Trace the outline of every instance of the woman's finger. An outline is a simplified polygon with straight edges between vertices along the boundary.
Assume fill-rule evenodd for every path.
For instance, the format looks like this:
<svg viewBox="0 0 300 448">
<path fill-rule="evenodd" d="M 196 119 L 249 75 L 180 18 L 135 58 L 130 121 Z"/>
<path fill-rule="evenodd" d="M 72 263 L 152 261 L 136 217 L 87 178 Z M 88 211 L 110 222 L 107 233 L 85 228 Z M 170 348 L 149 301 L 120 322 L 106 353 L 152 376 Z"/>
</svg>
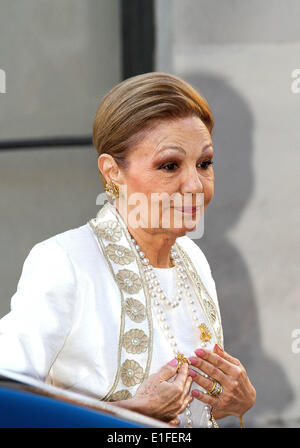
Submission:
<svg viewBox="0 0 300 448">
<path fill-rule="evenodd" d="M 213 372 L 215 367 L 218 370 L 220 370 L 227 375 L 235 377 L 236 373 L 239 368 L 238 366 L 231 363 L 223 358 L 217 354 L 207 350 L 199 349 L 195 349 L 195 353 L 197 356 L 197 362 L 194 357 L 189 358 L 192 364 L 202 370 L 206 373 L 215 378 L 215 377 L 205 370 L 203 370 L 203 366 L 207 368 L 207 363 L 209 363 L 213 368 L 209 370 Z"/>
<path fill-rule="evenodd" d="M 236 358 L 235 358 L 222 349 L 218 344 L 215 344 L 214 349 L 215 352 L 220 356 L 229 362 L 238 366 L 242 365 L 241 364 L 240 361 Z"/>
<path fill-rule="evenodd" d="M 185 400 L 186 397 L 189 393 L 191 385 L 193 381 L 193 378 L 190 376 L 188 376 L 186 381 L 182 395 Z"/>
<path fill-rule="evenodd" d="M 189 394 L 188 394 L 186 398 L 185 398 L 181 407 L 178 411 L 178 415 L 185 411 L 185 410 L 189 403 L 191 403 L 193 401 L 194 397 Z"/>
<path fill-rule="evenodd" d="M 196 367 L 210 377 L 218 381 L 223 387 L 226 386 L 228 387 L 231 383 L 230 378 L 225 375 L 222 371 L 207 361 L 204 360 L 199 358 L 193 357 L 192 357 L 188 359 L 190 359 L 192 365 Z M 205 383 L 206 385 L 209 383 Z M 197 371 L 196 374 L 198 375 Z M 211 381 L 210 378 L 209 381 Z"/>
<path fill-rule="evenodd" d="M 156 373 L 159 375 L 160 379 L 160 381 L 166 381 L 173 377 L 176 374 L 178 366 L 178 363 L 176 359 L 173 359 L 173 360 L 166 364 L 161 367 L 161 369 Z"/>
<path fill-rule="evenodd" d="M 188 376 L 188 365 L 187 363 L 183 363 L 180 367 L 178 371 L 178 373 L 173 383 L 172 384 L 177 386 L 181 389 L 183 390 Z"/>
<path fill-rule="evenodd" d="M 205 393 L 197 389 L 193 389 L 191 395 L 195 398 L 206 404 L 210 405 L 217 408 L 219 404 L 219 399 L 215 397 Z"/>
<path fill-rule="evenodd" d="M 189 374 L 193 377 L 193 381 L 202 387 L 207 391 L 210 391 L 214 385 L 213 380 L 207 377 L 207 378 L 201 374 L 198 373 L 191 369 L 189 369 Z M 223 386 L 225 382 L 227 385 L 227 380 L 224 379 L 222 384 Z M 220 380 L 216 378 L 220 383 L 221 385 L 221 380 Z"/>
</svg>

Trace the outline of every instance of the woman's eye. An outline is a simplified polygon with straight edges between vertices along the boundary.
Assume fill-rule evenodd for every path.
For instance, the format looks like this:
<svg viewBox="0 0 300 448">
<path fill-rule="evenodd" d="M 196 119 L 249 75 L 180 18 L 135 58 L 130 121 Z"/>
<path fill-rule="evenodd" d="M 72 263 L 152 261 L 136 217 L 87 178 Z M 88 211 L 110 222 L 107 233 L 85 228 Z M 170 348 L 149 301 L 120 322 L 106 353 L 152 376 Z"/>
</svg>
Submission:
<svg viewBox="0 0 300 448">
<path fill-rule="evenodd" d="M 162 167 L 158 168 L 161 169 L 168 171 L 174 171 L 174 167 L 177 167 L 178 169 L 178 164 L 174 162 L 160 166 Z M 199 163 L 201 169 L 207 170 L 209 166 L 213 164 L 213 161 L 207 161 Z"/>
<path fill-rule="evenodd" d="M 213 163 L 213 161 L 206 161 L 201 163 L 200 164 L 202 169 L 207 170 L 210 164 L 211 166 Z"/>
<path fill-rule="evenodd" d="M 175 163 L 168 163 L 168 164 L 161 166 L 160 169 L 165 169 L 167 171 L 173 171 L 173 167 L 178 165 Z"/>
</svg>

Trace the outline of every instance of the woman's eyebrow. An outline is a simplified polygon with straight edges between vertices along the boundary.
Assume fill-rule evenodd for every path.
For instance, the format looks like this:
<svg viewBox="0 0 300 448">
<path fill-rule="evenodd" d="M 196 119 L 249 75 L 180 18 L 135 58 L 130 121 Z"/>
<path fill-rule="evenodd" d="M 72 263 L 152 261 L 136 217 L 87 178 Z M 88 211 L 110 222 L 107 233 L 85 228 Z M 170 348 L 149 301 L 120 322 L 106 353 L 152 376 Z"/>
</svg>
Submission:
<svg viewBox="0 0 300 448">
<path fill-rule="evenodd" d="M 181 152 L 185 154 L 186 156 L 186 152 L 182 147 L 175 145 L 168 145 L 163 147 L 159 150 L 158 150 L 156 154 L 158 154 L 164 151 L 169 149 L 173 149 Z M 211 148 L 213 148 L 213 145 L 210 143 L 204 146 L 202 150 L 202 153 L 207 152 Z"/>
</svg>

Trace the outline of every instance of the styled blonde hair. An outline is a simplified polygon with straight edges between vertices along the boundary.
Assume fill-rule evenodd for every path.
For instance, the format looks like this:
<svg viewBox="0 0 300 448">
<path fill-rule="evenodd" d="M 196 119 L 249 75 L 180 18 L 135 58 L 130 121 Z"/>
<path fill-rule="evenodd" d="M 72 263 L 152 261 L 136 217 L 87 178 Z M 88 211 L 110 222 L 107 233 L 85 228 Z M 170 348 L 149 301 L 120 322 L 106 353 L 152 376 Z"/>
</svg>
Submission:
<svg viewBox="0 0 300 448">
<path fill-rule="evenodd" d="M 104 96 L 99 105 L 93 125 L 93 143 L 99 155 L 105 153 L 110 154 L 121 168 L 126 169 L 127 163 L 127 156 L 133 143 L 136 143 L 141 136 L 140 131 L 147 131 L 160 120 L 181 118 L 189 116 L 198 116 L 206 126 L 210 133 L 212 133 L 214 122 L 208 103 L 192 86 L 183 80 L 173 75 L 157 72 L 151 72 L 126 79 L 117 85 Z M 106 180 L 102 177 L 104 185 Z"/>
</svg>

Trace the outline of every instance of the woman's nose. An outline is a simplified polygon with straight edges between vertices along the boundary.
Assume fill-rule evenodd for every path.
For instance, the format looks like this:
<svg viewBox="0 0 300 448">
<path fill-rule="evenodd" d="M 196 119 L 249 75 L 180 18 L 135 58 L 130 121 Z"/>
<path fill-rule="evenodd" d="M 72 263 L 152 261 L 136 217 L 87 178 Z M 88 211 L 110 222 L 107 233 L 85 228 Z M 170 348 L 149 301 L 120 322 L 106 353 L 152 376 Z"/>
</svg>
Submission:
<svg viewBox="0 0 300 448">
<path fill-rule="evenodd" d="M 199 193 L 203 193 L 204 191 L 203 182 L 202 184 L 201 178 L 199 174 L 196 169 L 191 169 L 186 172 L 183 177 L 182 182 L 182 187 L 181 189 L 182 193 L 192 193 L 194 194 Z"/>
</svg>

